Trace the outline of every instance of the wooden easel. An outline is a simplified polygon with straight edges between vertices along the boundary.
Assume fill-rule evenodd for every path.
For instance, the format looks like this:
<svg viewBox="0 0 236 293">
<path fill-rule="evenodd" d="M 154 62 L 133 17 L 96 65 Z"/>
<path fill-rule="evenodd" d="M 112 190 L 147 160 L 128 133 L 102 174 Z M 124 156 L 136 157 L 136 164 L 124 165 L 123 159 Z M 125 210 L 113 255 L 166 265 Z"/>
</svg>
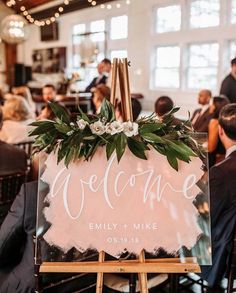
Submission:
<svg viewBox="0 0 236 293">
<path fill-rule="evenodd" d="M 97 273 L 96 293 L 102 293 L 103 287 L 103 277 L 104 273 L 137 273 L 139 277 L 140 289 L 140 293 L 148 293 L 147 277 L 147 273 L 166 273 L 170 274 L 197 273 L 201 272 L 199 266 L 194 258 L 185 258 L 184 263 L 178 258 L 150 259 L 145 259 L 145 251 L 142 250 L 137 260 L 125 260 L 105 261 L 105 251 L 100 251 L 98 261 L 84 262 L 45 262 L 40 265 L 36 265 L 36 271 L 35 275 L 37 279 L 38 273 Z M 111 103 L 115 105 L 116 84 L 118 75 L 119 75 L 122 109 L 122 116 L 124 121 L 133 121 L 128 71 L 128 63 L 127 59 L 113 59 L 112 75 L 111 96 Z"/>
<path fill-rule="evenodd" d="M 44 262 L 40 267 L 39 273 L 97 273 L 97 280 L 96 293 L 102 293 L 103 283 L 103 273 L 139 273 L 140 291 L 142 293 L 148 293 L 147 278 L 147 273 L 167 273 L 171 274 L 186 273 L 200 273 L 200 269 L 199 265 L 195 262 L 194 258 L 186 258 L 184 263 L 181 263 L 179 258 L 151 259 L 145 259 L 144 252 L 143 250 L 139 257 L 140 258 L 136 260 L 114 261 L 104 261 L 105 252 L 99 252 L 99 261 L 85 262 Z"/>
</svg>

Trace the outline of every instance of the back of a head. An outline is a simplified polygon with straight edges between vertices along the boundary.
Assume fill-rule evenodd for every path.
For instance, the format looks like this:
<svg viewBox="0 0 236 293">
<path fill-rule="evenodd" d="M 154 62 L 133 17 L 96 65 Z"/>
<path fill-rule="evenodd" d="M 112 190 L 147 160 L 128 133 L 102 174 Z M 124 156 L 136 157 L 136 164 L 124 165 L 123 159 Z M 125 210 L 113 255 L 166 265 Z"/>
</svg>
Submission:
<svg viewBox="0 0 236 293">
<path fill-rule="evenodd" d="M 171 98 L 167 96 L 162 96 L 158 98 L 155 103 L 155 112 L 159 115 L 157 116 L 162 116 L 166 114 L 172 110 L 174 106 L 174 104 Z"/>
<path fill-rule="evenodd" d="M 100 94 L 101 98 L 102 101 L 105 97 L 108 101 L 110 101 L 110 97 L 111 91 L 109 87 L 103 84 L 99 84 L 99 86 L 98 84 L 94 90 L 96 92 L 97 90 Z"/>
<path fill-rule="evenodd" d="M 226 105 L 230 103 L 229 99 L 225 96 L 223 95 L 219 95 L 221 96 L 217 96 L 213 97 L 213 104 L 215 108 L 214 111 L 214 118 L 217 119 L 218 119 L 221 109 Z"/>
<path fill-rule="evenodd" d="M 219 123 L 223 129 L 226 135 L 232 140 L 236 141 L 236 103 L 232 103 L 225 106 L 223 108 L 220 113 L 219 119 Z"/>
<path fill-rule="evenodd" d="M 20 96 L 12 96 L 12 97 L 6 100 L 3 107 L 3 119 L 6 120 L 19 121 L 23 121 L 28 119 L 30 115 L 30 110 L 28 105 L 24 98 Z"/>
<path fill-rule="evenodd" d="M 236 65 L 236 57 L 232 59 L 231 62 L 231 66 L 232 66 Z"/>
<path fill-rule="evenodd" d="M 131 101 L 132 105 L 133 119 L 135 121 L 136 121 L 138 117 L 141 112 L 142 108 L 141 103 L 136 99 L 132 98 Z"/>
</svg>

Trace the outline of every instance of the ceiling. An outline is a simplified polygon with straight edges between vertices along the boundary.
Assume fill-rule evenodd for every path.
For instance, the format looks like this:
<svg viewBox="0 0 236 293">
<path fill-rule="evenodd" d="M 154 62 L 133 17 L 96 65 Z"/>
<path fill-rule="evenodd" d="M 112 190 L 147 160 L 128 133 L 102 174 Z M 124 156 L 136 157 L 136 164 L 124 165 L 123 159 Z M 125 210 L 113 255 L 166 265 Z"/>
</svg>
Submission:
<svg viewBox="0 0 236 293">
<path fill-rule="evenodd" d="M 20 13 L 20 7 L 23 6 L 29 11 L 29 10 L 37 8 L 37 11 L 35 12 L 32 11 L 32 16 L 38 19 L 43 19 L 49 17 L 60 7 L 63 2 L 63 0 L 59 1 L 51 0 L 16 0 L 16 5 L 11 8 L 15 10 L 15 12 Z M 64 12 L 62 13 L 66 13 L 90 7 L 92 7 L 88 0 L 70 0 L 71 2 L 70 4 L 64 7 Z M 99 5 L 104 3 L 116 1 L 117 0 L 99 0 Z M 50 5 L 49 7 L 45 7 L 45 3 Z M 0 0 L 5 3 L 9 0 Z M 52 5 L 54 1 L 55 5 Z"/>
</svg>

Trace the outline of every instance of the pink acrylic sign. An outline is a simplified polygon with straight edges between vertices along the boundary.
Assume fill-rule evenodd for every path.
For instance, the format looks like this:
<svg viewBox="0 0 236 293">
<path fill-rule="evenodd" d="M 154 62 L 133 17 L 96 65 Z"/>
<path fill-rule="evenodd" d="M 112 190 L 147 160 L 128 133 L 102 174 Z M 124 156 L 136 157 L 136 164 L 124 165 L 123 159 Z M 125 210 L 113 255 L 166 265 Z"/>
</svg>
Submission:
<svg viewBox="0 0 236 293">
<path fill-rule="evenodd" d="M 115 257 L 125 250 L 138 254 L 144 249 L 152 253 L 159 248 L 171 253 L 178 251 L 183 247 L 190 249 L 195 245 L 199 237 L 203 232 L 199 226 L 198 210 L 193 204 L 194 199 L 201 191 L 196 184 L 203 175 L 201 159 L 193 157 L 191 163 L 179 162 L 179 173 L 170 167 L 165 157 L 153 150 L 149 151 L 147 161 L 138 159 L 127 150 L 120 163 L 118 164 L 115 154 L 107 161 L 104 148 L 99 148 L 91 161 L 80 161 L 70 164 L 67 169 L 62 162 L 57 166 L 56 154 L 49 155 L 45 162 L 45 168 L 40 180 L 49 186 L 49 191 L 44 199 L 49 204 L 39 212 L 50 226 L 43 235 L 44 241 L 51 246 L 55 246 L 65 253 L 73 247 L 82 252 L 90 248 L 107 252 Z M 38 228 L 42 226 L 38 217 Z"/>
</svg>

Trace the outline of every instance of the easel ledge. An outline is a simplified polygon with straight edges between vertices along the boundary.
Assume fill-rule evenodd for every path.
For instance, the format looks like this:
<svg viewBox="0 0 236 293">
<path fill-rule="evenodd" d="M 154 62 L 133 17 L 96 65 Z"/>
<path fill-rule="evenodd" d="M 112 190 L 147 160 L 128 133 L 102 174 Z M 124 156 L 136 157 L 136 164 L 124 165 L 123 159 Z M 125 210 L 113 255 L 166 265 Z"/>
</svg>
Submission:
<svg viewBox="0 0 236 293">
<path fill-rule="evenodd" d="M 100 262 L 96 261 L 88 262 L 45 262 L 40 265 L 40 273 L 92 273 L 147 273 L 151 272 L 154 273 L 186 273 L 191 272 L 200 273 L 201 271 L 199 266 L 196 262 L 196 258 L 185 258 L 185 263 L 180 262 L 180 259 L 176 258 L 165 258 L 163 259 L 145 259 L 145 262 L 141 262 L 138 260 L 132 260 L 110 261 Z"/>
</svg>

